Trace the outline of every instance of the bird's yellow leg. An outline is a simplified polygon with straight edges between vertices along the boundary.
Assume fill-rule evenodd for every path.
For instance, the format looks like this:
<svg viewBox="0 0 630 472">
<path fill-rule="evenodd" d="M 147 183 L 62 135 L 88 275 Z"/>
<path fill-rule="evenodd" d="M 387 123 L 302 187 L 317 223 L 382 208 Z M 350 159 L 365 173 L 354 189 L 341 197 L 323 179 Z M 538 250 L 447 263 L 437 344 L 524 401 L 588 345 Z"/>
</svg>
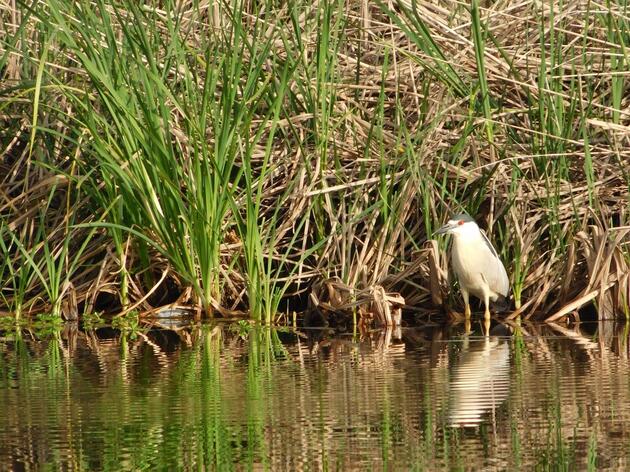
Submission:
<svg viewBox="0 0 630 472">
<path fill-rule="evenodd" d="M 469 296 L 467 291 L 462 289 L 462 296 L 464 300 L 465 306 L 465 318 L 468 319 L 471 317 L 471 311 L 469 301 Z"/>
<path fill-rule="evenodd" d="M 485 335 L 487 336 L 489 335 L 490 325 L 491 316 L 489 308 L 489 296 L 486 292 L 486 294 L 484 294 L 484 303 L 485 307 L 484 318 L 484 323 Z"/>
<path fill-rule="evenodd" d="M 489 321 L 491 316 L 489 308 L 489 304 L 490 302 L 488 293 L 485 293 L 484 296 L 484 307 L 485 305 L 484 319 Z"/>
</svg>

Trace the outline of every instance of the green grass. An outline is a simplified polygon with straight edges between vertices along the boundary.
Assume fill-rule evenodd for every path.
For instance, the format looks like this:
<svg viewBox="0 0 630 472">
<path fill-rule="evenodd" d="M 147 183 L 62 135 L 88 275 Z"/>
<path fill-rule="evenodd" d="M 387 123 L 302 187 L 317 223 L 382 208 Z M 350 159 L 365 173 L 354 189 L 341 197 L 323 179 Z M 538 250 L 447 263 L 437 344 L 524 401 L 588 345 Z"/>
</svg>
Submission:
<svg viewBox="0 0 630 472">
<path fill-rule="evenodd" d="M 339 304 L 350 314 L 358 304 L 367 310 L 377 287 L 404 295 L 408 307 L 418 310 L 430 307 L 428 265 L 424 243 L 449 214 L 465 210 L 478 219 L 500 251 L 512 281 L 515 304 L 541 317 L 580 296 L 587 283 L 564 285 L 563 274 L 572 273 L 576 280 L 591 281 L 607 271 L 588 263 L 588 245 L 576 237 L 594 225 L 606 232 L 629 223 L 627 208 L 630 180 L 622 131 L 630 124 L 630 103 L 625 99 L 628 25 L 624 2 L 607 2 L 605 10 L 575 12 L 569 2 L 520 4 L 517 16 L 504 3 L 492 9 L 475 0 L 468 7 L 446 0 L 434 8 L 416 0 L 356 5 L 340 1 L 278 3 L 233 1 L 217 4 L 162 2 L 159 7 L 125 0 L 25 2 L 0 14 L 6 26 L 0 38 L 0 311 L 18 316 L 74 310 L 91 314 L 106 293 L 117 297 L 106 309 L 119 312 L 156 306 L 168 300 L 197 306 L 208 315 L 232 313 L 273 324 L 280 310 L 296 300 L 303 306 L 311 288 L 327 278 L 339 278 L 351 291 Z M 630 263 L 627 243 L 620 242 L 602 259 L 624 288 Z M 616 291 L 616 313 L 628 312 L 622 289 Z M 576 244 L 573 268 L 565 267 L 569 248 Z"/>
</svg>

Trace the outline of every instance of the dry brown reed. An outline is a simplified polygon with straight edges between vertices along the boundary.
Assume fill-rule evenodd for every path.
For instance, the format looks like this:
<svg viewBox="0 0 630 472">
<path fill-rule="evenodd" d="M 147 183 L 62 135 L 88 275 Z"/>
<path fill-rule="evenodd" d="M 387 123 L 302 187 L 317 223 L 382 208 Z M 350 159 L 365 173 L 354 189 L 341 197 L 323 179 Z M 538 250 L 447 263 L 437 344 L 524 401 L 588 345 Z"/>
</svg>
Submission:
<svg viewBox="0 0 630 472">
<path fill-rule="evenodd" d="M 290 277 L 289 310 L 311 295 L 312 306 L 350 313 L 386 312 L 403 305 L 407 312 L 424 313 L 438 305 L 459 306 L 451 295 L 444 248 L 431 241 L 431 231 L 452 213 L 467 209 L 488 232 L 510 272 L 523 317 L 555 320 L 577 313 L 585 304 L 596 303 L 601 317 L 628 315 L 629 277 L 630 95 L 628 91 L 628 12 L 617 2 L 480 2 L 481 45 L 474 40 L 474 26 L 468 5 L 450 0 L 419 2 L 299 2 L 298 7 L 268 5 L 264 35 L 273 38 L 274 52 L 263 68 L 274 69 L 281 60 L 294 61 L 287 97 L 268 156 L 263 140 L 251 149 L 253 176 L 263 176 L 259 223 L 263 229 L 274 213 L 283 215 L 275 224 L 276 247 L 264 248 L 266 258 L 294 261 L 298 269 L 274 277 Z M 35 86 L 42 54 L 39 16 L 10 0 L 0 1 L 0 91 L 0 213 L 4 240 L 3 283 L 0 309 L 33 313 L 51 310 L 51 299 L 44 288 L 51 274 L 28 269 L 28 253 L 41 258 L 44 244 L 54 256 L 69 244 L 59 269 L 67 275 L 73 254 L 90 230 L 78 224 L 109 220 L 107 210 L 79 191 L 87 172 L 80 164 L 93 136 L 70 128 L 75 109 L 59 87 L 46 91 Z M 116 302 L 123 272 L 130 274 L 128 308 L 149 309 L 164 303 L 190 303 L 189 284 L 173 269 L 168 256 L 150 248 L 148 263 L 130 232 L 122 253 L 116 251 L 109 232 L 98 230 L 82 253 L 59 296 L 76 311 L 98 310 Z M 228 211 L 221 236 L 221 297 L 217 312 L 248 312 L 247 275 L 241 263 L 245 246 Z M 155 10 L 151 27 L 161 28 L 165 46 L 171 33 L 184 36 L 191 51 L 216 29 L 230 23 L 229 8 L 214 2 L 177 2 L 181 31 L 166 29 L 168 11 Z M 71 50 L 60 50 L 52 40 L 46 72 L 66 84 L 89 87 L 88 76 Z M 184 155 L 191 149 L 179 108 L 172 106 L 171 137 Z M 243 4 L 245 32 L 249 34 L 262 11 L 255 2 Z M 482 84 L 488 88 L 490 119 L 484 115 Z M 79 143 L 71 148 L 55 137 L 72 135 Z M 246 205 L 246 192 L 235 192 L 236 205 Z M 428 31 L 436 48 L 430 49 L 420 27 Z M 316 244 L 322 246 L 306 258 L 300 257 Z M 42 92 L 39 112 L 32 106 Z M 479 49 L 485 70 L 479 75 Z M 297 230 L 297 244 L 287 243 Z M 297 41 L 292 19 L 301 36 Z M 34 1 L 33 10 L 45 7 Z"/>
</svg>

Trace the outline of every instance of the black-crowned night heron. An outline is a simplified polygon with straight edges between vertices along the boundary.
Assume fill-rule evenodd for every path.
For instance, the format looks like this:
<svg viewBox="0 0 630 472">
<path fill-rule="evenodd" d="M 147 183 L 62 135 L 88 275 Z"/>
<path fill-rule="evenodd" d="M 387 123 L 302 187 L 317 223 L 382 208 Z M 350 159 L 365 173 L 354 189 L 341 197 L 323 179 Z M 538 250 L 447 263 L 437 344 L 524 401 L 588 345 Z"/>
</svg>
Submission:
<svg viewBox="0 0 630 472">
<path fill-rule="evenodd" d="M 465 305 L 465 315 L 468 319 L 471 314 L 469 302 L 469 294 L 471 294 L 484 302 L 486 320 L 490 320 L 490 302 L 493 302 L 493 307 L 501 311 L 509 308 L 509 281 L 505 268 L 498 255 L 485 234 L 471 217 L 466 214 L 458 214 L 451 219 L 434 234 L 442 234 L 447 233 L 453 235 L 453 239 L 450 256 L 452 268 L 457 277 Z"/>
</svg>

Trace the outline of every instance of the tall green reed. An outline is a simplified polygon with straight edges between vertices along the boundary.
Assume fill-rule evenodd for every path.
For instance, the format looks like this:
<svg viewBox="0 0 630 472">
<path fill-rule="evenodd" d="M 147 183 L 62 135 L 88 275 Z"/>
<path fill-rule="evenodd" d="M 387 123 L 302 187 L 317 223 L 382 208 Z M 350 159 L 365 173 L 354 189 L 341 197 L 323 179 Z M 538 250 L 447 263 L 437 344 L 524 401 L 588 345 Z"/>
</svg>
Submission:
<svg viewBox="0 0 630 472">
<path fill-rule="evenodd" d="M 397 1 L 396 5 L 401 12 L 394 11 L 386 4 L 376 0 L 381 9 L 400 30 L 422 51 L 426 54 L 428 61 L 415 57 L 432 75 L 436 79 L 445 83 L 456 96 L 463 97 L 470 95 L 470 88 L 468 84 L 468 79 L 458 72 L 433 36 L 429 27 L 417 10 L 417 1 L 411 1 L 411 9 L 403 1 Z"/>
<path fill-rule="evenodd" d="M 313 160 L 313 168 L 310 172 L 311 187 L 320 189 L 325 192 L 315 195 L 312 214 L 316 229 L 315 241 L 320 242 L 326 240 L 329 234 L 339 231 L 337 220 L 330 210 L 333 205 L 332 196 L 324 191 L 329 186 L 326 176 L 331 162 L 336 164 L 332 168 L 338 168 L 338 161 L 334 144 L 333 133 L 338 117 L 335 112 L 335 105 L 338 99 L 337 82 L 339 77 L 337 56 L 343 42 L 347 19 L 342 13 L 344 6 L 340 0 L 327 0 L 319 3 L 316 13 L 316 19 L 310 27 L 317 31 L 315 49 L 313 53 L 313 61 L 309 64 L 304 64 L 306 76 L 315 78 L 314 84 L 305 89 L 304 107 L 312 114 L 310 135 L 315 149 Z M 296 50 L 301 56 L 304 51 Z"/>
<path fill-rule="evenodd" d="M 612 121 L 617 124 L 620 123 L 622 104 L 622 100 L 624 96 L 624 89 L 626 80 L 624 76 L 627 69 L 628 61 L 628 52 L 627 48 L 628 36 L 630 30 L 627 17 L 618 14 L 614 14 L 611 7 L 614 2 L 607 2 L 608 10 L 605 15 L 605 21 L 607 32 L 607 38 L 610 45 L 610 83 L 611 81 L 610 105 L 612 108 Z M 623 3 L 623 9 L 627 14 L 627 5 Z"/>
<path fill-rule="evenodd" d="M 484 29 L 480 17 L 479 4 L 478 0 L 473 0 L 471 6 L 472 32 L 477 68 L 478 80 L 481 97 L 481 101 L 483 113 L 485 120 L 485 126 L 487 139 L 491 145 L 494 141 L 494 136 L 492 114 L 487 76 L 486 72 L 484 55 L 486 39 L 484 35 Z"/>
<path fill-rule="evenodd" d="M 77 109 L 75 120 L 89 134 L 89 146 L 80 163 L 99 205 L 114 208 L 106 217 L 122 262 L 124 237 L 120 229 L 135 228 L 152 241 L 194 293 L 200 304 L 207 309 L 221 304 L 221 267 L 225 262 L 221 249 L 227 229 L 226 216 L 231 209 L 235 191 L 244 170 L 241 163 L 242 143 L 255 134 L 251 124 L 271 80 L 262 69 L 270 51 L 270 40 L 262 38 L 262 46 L 254 50 L 243 30 L 240 4 L 236 3 L 228 16 L 230 27 L 192 45 L 184 34 L 183 20 L 174 13 L 161 17 L 156 9 L 140 8 L 133 2 L 122 2 L 122 9 L 108 8 L 101 2 L 95 12 L 84 4 L 55 0 L 38 12 L 42 23 L 57 30 L 59 42 L 75 54 L 87 74 L 88 93 L 67 95 Z M 172 31 L 169 47 L 164 47 L 162 27 Z M 65 12 L 75 12 L 82 22 L 76 21 Z"/>
<path fill-rule="evenodd" d="M 85 253 L 95 234 L 97 229 L 75 229 L 74 224 L 77 214 L 68 211 L 67 216 L 57 215 L 55 224 L 50 225 L 53 201 L 60 196 L 57 186 L 53 185 L 45 202 L 39 210 L 39 215 L 23 229 L 13 229 L 7 224 L 0 225 L 0 254 L 3 260 L 0 271 L 4 285 L 1 292 L 3 301 L 11 310 L 14 316 L 18 318 L 31 306 L 39 301 L 37 297 L 31 297 L 33 291 L 41 291 L 46 297 L 44 306 L 48 307 L 51 315 L 59 318 L 62 314 L 62 303 L 65 295 L 70 295 L 74 288 L 72 281 L 77 271 L 86 270 Z M 65 191 L 66 209 L 73 204 L 73 191 Z"/>
</svg>

